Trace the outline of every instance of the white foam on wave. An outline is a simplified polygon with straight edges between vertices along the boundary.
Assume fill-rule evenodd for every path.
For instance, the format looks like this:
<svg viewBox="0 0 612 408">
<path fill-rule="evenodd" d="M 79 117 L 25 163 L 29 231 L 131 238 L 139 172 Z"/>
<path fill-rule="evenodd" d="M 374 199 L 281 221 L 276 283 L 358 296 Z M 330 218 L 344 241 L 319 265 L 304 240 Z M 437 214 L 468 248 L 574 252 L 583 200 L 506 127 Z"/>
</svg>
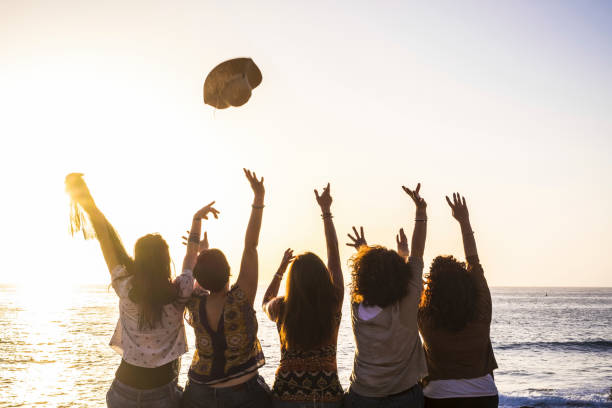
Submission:
<svg viewBox="0 0 612 408">
<path fill-rule="evenodd" d="M 558 394 L 560 392 L 566 395 L 515 396 L 509 395 L 500 395 L 499 400 L 499 407 L 549 407 L 553 408 L 560 407 L 612 407 L 612 400 L 610 400 L 610 390 L 603 390 L 567 390 L 557 391 Z"/>
</svg>

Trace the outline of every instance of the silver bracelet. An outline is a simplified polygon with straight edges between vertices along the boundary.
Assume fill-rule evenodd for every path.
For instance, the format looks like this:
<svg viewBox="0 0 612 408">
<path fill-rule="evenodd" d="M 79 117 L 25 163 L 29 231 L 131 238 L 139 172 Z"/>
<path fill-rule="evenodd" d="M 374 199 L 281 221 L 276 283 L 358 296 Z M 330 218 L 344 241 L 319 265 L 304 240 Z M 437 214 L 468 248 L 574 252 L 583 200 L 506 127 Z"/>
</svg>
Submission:
<svg viewBox="0 0 612 408">
<path fill-rule="evenodd" d="M 283 274 L 279 274 L 278 271 L 276 274 L 275 272 L 275 277 L 279 278 L 279 280 L 282 280 L 283 276 Z"/>
<path fill-rule="evenodd" d="M 329 218 L 329 219 L 333 218 L 333 216 L 331 212 L 327 213 L 324 213 L 321 215 L 322 219 L 326 219 Z"/>
</svg>

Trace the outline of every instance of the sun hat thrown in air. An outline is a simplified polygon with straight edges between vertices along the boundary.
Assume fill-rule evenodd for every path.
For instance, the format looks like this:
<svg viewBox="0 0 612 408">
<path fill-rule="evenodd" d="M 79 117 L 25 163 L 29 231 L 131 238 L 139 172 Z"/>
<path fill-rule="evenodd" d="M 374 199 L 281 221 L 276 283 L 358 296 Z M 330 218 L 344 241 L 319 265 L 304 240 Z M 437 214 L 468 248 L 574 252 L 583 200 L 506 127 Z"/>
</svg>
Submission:
<svg viewBox="0 0 612 408">
<path fill-rule="evenodd" d="M 214 68 L 208 75 L 204 83 L 203 95 L 205 104 L 208 104 L 218 109 L 224 109 L 230 106 L 241 106 L 247 102 L 250 98 L 252 89 L 256 88 L 262 81 L 262 75 L 260 70 L 251 58 L 236 58 L 221 63 Z"/>
</svg>

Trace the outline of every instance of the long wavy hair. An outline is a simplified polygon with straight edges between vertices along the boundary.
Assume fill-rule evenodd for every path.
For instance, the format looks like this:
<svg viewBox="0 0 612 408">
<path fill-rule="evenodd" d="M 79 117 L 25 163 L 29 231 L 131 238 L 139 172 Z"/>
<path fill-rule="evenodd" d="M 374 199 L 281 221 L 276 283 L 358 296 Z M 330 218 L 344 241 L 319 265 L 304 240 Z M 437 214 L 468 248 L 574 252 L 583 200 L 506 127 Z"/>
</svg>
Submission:
<svg viewBox="0 0 612 408">
<path fill-rule="evenodd" d="M 132 277 L 132 288 L 128 296 L 138 306 L 139 316 L 138 324 L 140 329 L 151 329 L 157 326 L 161 321 L 163 306 L 175 300 L 179 293 L 172 281 L 171 270 L 171 260 L 167 243 L 159 234 L 148 234 L 138 239 L 135 245 L 133 259 L 127 254 L 116 231 L 109 224 L 108 228 L 110 233 L 112 242 L 119 261 L 127 270 L 127 277 Z"/>
<path fill-rule="evenodd" d="M 359 250 L 351 259 L 351 297 L 353 303 L 362 303 L 367 306 L 377 306 L 383 308 L 393 304 L 408 294 L 408 281 L 412 272 L 402 257 L 395 251 L 379 246 L 362 246 Z"/>
<path fill-rule="evenodd" d="M 338 306 L 338 299 L 328 269 L 319 257 L 313 253 L 307 252 L 296 257 L 292 263 L 288 274 L 286 286 L 286 294 L 282 304 L 280 324 L 280 342 L 287 349 L 293 349 L 310 350 L 327 344 L 332 338 L 335 328 L 335 316 Z"/>
<path fill-rule="evenodd" d="M 420 319 L 429 319 L 435 327 L 456 331 L 463 329 L 469 322 L 475 318 L 477 295 L 475 283 L 469 274 L 464 263 L 460 262 L 452 256 L 438 256 L 432 262 L 429 273 L 426 277 L 426 287 L 422 294 L 418 313 Z"/>
</svg>

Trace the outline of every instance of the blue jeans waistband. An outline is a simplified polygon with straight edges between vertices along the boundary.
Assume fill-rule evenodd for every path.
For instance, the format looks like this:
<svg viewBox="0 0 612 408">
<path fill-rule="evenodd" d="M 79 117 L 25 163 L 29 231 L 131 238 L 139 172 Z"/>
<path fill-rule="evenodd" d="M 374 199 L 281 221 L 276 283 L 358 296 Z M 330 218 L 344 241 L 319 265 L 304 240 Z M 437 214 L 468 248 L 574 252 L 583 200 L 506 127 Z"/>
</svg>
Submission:
<svg viewBox="0 0 612 408">
<path fill-rule="evenodd" d="M 128 399 L 143 401 L 160 399 L 172 393 L 177 387 L 178 379 L 175 379 L 169 383 L 159 387 L 145 390 L 134 388 L 123 383 L 114 378 L 111 388 L 118 394 Z"/>
<path fill-rule="evenodd" d="M 220 395 L 227 394 L 242 390 L 250 390 L 261 387 L 259 381 L 260 375 L 257 374 L 248 380 L 243 383 L 232 386 L 224 387 L 214 387 L 207 385 L 202 384 L 197 382 L 190 379 L 188 381 L 188 386 L 192 387 L 196 387 L 202 391 L 208 394 L 213 395 Z"/>
</svg>

